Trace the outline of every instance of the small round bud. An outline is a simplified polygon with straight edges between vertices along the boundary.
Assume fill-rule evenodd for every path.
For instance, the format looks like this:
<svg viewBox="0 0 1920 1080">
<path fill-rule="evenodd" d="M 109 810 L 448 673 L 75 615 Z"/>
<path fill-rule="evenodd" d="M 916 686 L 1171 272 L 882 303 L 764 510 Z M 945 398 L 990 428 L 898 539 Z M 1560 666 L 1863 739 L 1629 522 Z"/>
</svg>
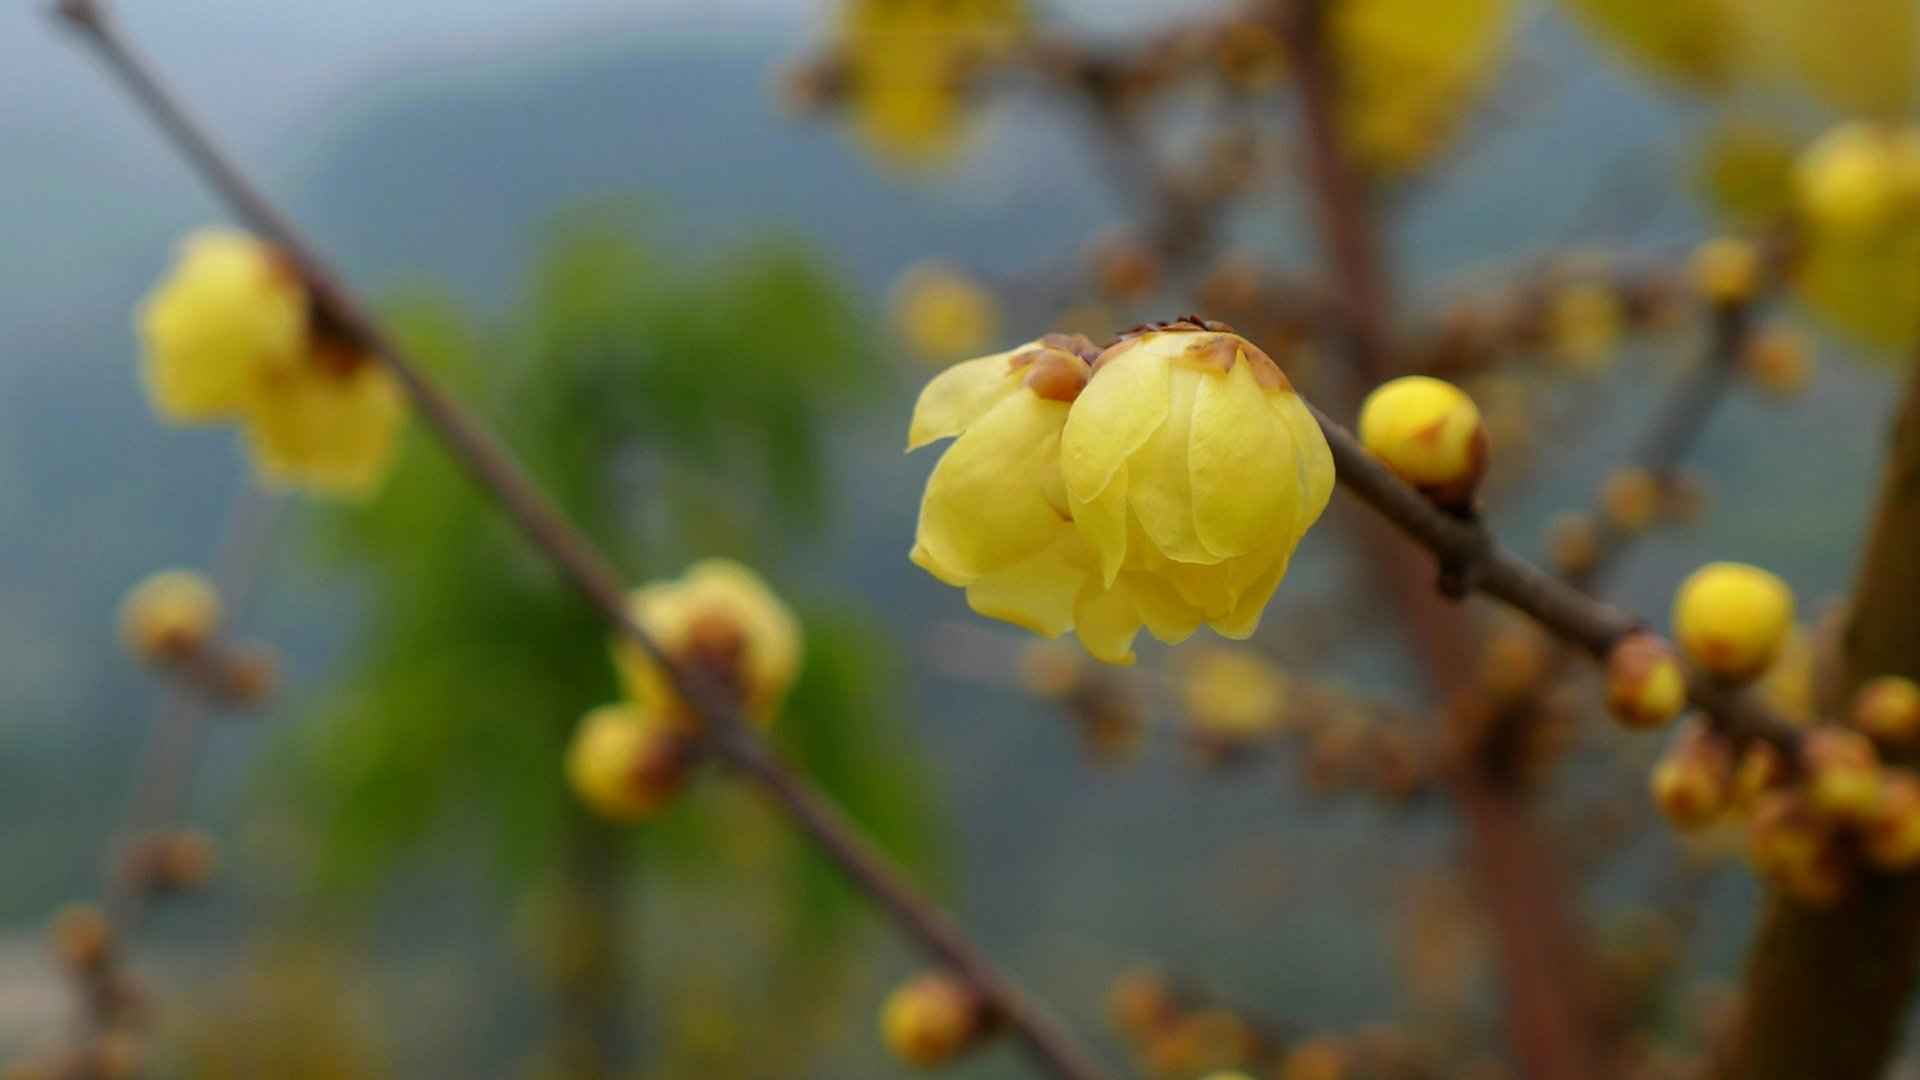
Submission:
<svg viewBox="0 0 1920 1080">
<path fill-rule="evenodd" d="M 1676 596 L 1672 615 L 1675 635 L 1690 660 L 1704 670 L 1727 679 L 1749 679 L 1759 674 L 1777 657 L 1793 626 L 1794 596 L 1780 578 L 1754 566 L 1722 561 L 1701 567 L 1683 582 Z"/>
<path fill-rule="evenodd" d="M 1853 726 L 1871 737 L 1891 743 L 1910 742 L 1920 735 L 1920 684 L 1902 676 L 1882 676 L 1869 681 L 1861 687 L 1854 697 L 1850 714 Z"/>
<path fill-rule="evenodd" d="M 1423 376 L 1406 376 L 1383 384 L 1370 393 L 1360 409 L 1359 432 L 1362 443 L 1400 477 L 1444 505 L 1468 504 L 1488 464 L 1489 446 L 1478 408 L 1466 394 L 1445 381 Z"/>
<path fill-rule="evenodd" d="M 1880 762 L 1872 742 L 1859 732 L 1832 727 L 1821 727 L 1809 732 L 1801 744 L 1801 759 L 1807 775 L 1806 787 L 1809 803 L 1815 811 L 1842 821 L 1857 822 L 1866 819 L 1877 805 L 1882 791 Z"/>
<path fill-rule="evenodd" d="M 1617 642 L 1608 655 L 1606 681 L 1608 706 L 1616 718 L 1627 727 L 1646 729 L 1661 726 L 1678 716 L 1688 703 L 1685 674 L 1665 640 L 1649 633 L 1634 633 Z"/>
<path fill-rule="evenodd" d="M 1296 1045 L 1289 1050 L 1278 1073 L 1282 1080 L 1347 1080 L 1352 1074 L 1352 1058 L 1341 1044 L 1329 1038 L 1314 1038 Z"/>
<path fill-rule="evenodd" d="M 1182 671 L 1181 698 L 1191 736 L 1204 752 L 1229 755 L 1271 735 L 1280 727 L 1285 698 L 1285 679 L 1270 663 L 1251 650 L 1217 647 L 1191 651 Z"/>
<path fill-rule="evenodd" d="M 1557 571 L 1566 577 L 1586 573 L 1597 563 L 1600 553 L 1600 542 L 1597 524 L 1590 515 L 1580 512 L 1564 512 L 1555 516 L 1548 525 L 1546 541 L 1549 559 Z"/>
<path fill-rule="evenodd" d="M 1805 390 L 1812 377 L 1814 364 L 1812 351 L 1804 335 L 1786 328 L 1768 327 L 1755 335 L 1742 353 L 1741 364 L 1744 373 L 1761 389 L 1777 397 L 1788 398 L 1797 396 Z"/>
<path fill-rule="evenodd" d="M 1736 806 L 1751 810 L 1762 796 L 1784 783 L 1788 776 L 1788 764 L 1786 756 L 1774 744 L 1756 740 L 1748 745 L 1741 754 L 1734 778 L 1733 799 Z"/>
<path fill-rule="evenodd" d="M 214 587 L 199 574 L 179 569 L 159 572 L 143 580 L 130 591 L 122 602 L 119 621 L 121 638 L 129 653 L 144 663 L 165 665 L 179 662 L 200 652 L 218 629 L 223 609 Z"/>
<path fill-rule="evenodd" d="M 1142 1041 L 1171 1024 L 1178 1014 L 1178 1004 L 1172 990 L 1164 978 L 1155 971 L 1131 971 L 1116 981 L 1108 992 L 1107 1001 L 1109 1015 L 1115 1027 L 1130 1038 Z"/>
<path fill-rule="evenodd" d="M 74 903 L 62 908 L 56 915 L 51 925 L 51 937 L 54 953 L 64 967 L 76 972 L 97 972 L 105 967 L 113 950 L 115 931 L 100 908 L 92 904 Z"/>
<path fill-rule="evenodd" d="M 1579 282 L 1558 289 L 1549 297 L 1546 331 L 1553 354 L 1567 367 L 1582 373 L 1595 372 L 1605 367 L 1620 336 L 1624 318 L 1623 304 L 1615 290 L 1607 285 L 1594 282 Z"/>
<path fill-rule="evenodd" d="M 1733 769 L 1732 752 L 1725 740 L 1696 723 L 1684 730 L 1653 768 L 1650 785 L 1656 805 L 1677 828 L 1688 830 L 1703 827 L 1718 818 L 1728 805 Z"/>
<path fill-rule="evenodd" d="M 593 709 L 578 724 L 567 753 L 566 773 L 574 792 L 595 811 L 612 820 L 627 822 L 640 821 L 657 813 L 685 784 L 693 759 L 693 743 L 685 733 L 656 714 L 630 704 L 613 704 Z"/>
<path fill-rule="evenodd" d="M 1748 854 L 1756 870 L 1776 880 L 1818 877 L 1813 868 L 1826 857 L 1833 831 L 1831 825 L 1815 814 L 1802 796 L 1795 791 L 1782 789 L 1768 792 L 1755 801 L 1748 824 Z"/>
<path fill-rule="evenodd" d="M 882 1012 L 882 1032 L 888 1048 L 904 1063 L 924 1069 L 948 1064 L 979 1044 L 989 1031 L 988 1014 L 978 994 L 958 978 L 944 973 L 925 973 L 903 984 L 888 997 Z"/>
<path fill-rule="evenodd" d="M 237 709 L 255 709 L 266 703 L 278 689 L 280 682 L 280 663 L 278 651 L 269 645 L 257 642 L 243 642 L 223 649 L 218 677 L 218 692 L 222 701 Z"/>
<path fill-rule="evenodd" d="M 1891 872 L 1904 872 L 1920 866 L 1920 777 L 1905 769 L 1890 769 L 1883 775 L 1880 799 L 1862 827 L 1862 847 L 1868 859 L 1881 869 Z"/>
<path fill-rule="evenodd" d="M 1540 632 L 1531 626 L 1514 623 L 1503 626 L 1491 635 L 1480 658 L 1479 684 L 1493 704 L 1502 705 L 1514 703 L 1537 692 L 1548 673 L 1552 658 L 1552 649 Z"/>
<path fill-rule="evenodd" d="M 1727 237 L 1721 237 L 1705 242 L 1694 251 L 1691 264 L 1695 285 L 1702 297 L 1719 307 L 1744 303 L 1752 298 L 1760 277 L 1760 254 L 1750 242 Z"/>
<path fill-rule="evenodd" d="M 1623 533 L 1638 533 L 1648 528 L 1659 515 L 1663 499 L 1660 482 L 1652 473 L 1643 468 L 1634 467 L 1615 470 L 1607 478 L 1602 487 L 1601 504 L 1609 524 Z"/>
<path fill-rule="evenodd" d="M 952 268 L 933 263 L 922 263 L 908 270 L 897 283 L 892 296 L 892 316 L 899 335 L 917 356 L 928 363 L 943 364 L 978 354 L 999 335 L 1000 311 L 992 294 L 972 277 Z"/>
</svg>

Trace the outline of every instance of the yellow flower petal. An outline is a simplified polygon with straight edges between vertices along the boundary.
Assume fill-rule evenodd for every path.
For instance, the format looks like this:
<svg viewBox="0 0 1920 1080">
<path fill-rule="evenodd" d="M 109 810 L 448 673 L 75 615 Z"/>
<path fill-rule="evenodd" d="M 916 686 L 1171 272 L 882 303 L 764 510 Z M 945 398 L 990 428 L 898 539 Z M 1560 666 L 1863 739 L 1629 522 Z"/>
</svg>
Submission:
<svg viewBox="0 0 1920 1080">
<path fill-rule="evenodd" d="M 1284 553 L 1254 582 L 1240 593 L 1235 607 L 1225 617 L 1213 620 L 1209 625 L 1219 634 L 1230 639 L 1243 640 L 1251 637 L 1258 627 L 1265 608 L 1288 570 L 1290 559 L 1290 549 Z"/>
<path fill-rule="evenodd" d="M 1189 456 L 1191 428 L 1200 382 L 1211 377 L 1193 369 L 1177 366 L 1172 370 L 1169 409 L 1166 420 L 1129 461 L 1129 504 L 1145 532 L 1158 550 L 1177 562 L 1209 564 L 1219 561 L 1200 541 L 1195 518 Z"/>
<path fill-rule="evenodd" d="M 1328 504 L 1335 484 L 1335 468 L 1329 445 L 1320 426 L 1297 393 L 1285 392 L 1267 399 L 1293 440 L 1300 484 L 1300 503 L 1296 512 L 1294 543 L 1298 541 L 1319 518 Z"/>
<path fill-rule="evenodd" d="M 307 299 L 296 278 L 278 266 L 269 248 L 247 234 L 230 230 L 202 230 L 191 235 L 181 246 L 178 262 L 167 278 L 143 301 L 136 319 L 144 347 L 142 374 L 155 410 L 167 421 L 202 422 L 240 415 L 253 381 L 263 369 L 282 369 L 298 363 L 307 345 Z"/>
<path fill-rule="evenodd" d="M 1103 584 L 1111 586 L 1119 573 L 1127 555 L 1129 542 L 1128 475 L 1124 465 L 1099 494 L 1090 501 L 1077 500 L 1068 490 L 1070 513 L 1075 526 L 1098 553 Z"/>
<path fill-rule="evenodd" d="M 1027 561 L 981 578 L 966 589 L 969 606 L 980 615 L 1009 622 L 1048 637 L 1056 637 L 1074 627 L 1075 602 L 1082 586 L 1090 577 L 1092 555 L 1083 539 L 1067 529 L 1056 543 Z"/>
<path fill-rule="evenodd" d="M 371 361 L 362 360 L 343 372 L 313 359 L 255 380 L 247 401 L 247 442 L 258 471 L 269 483 L 300 488 L 315 494 L 351 498 L 368 498 L 378 490 L 392 463 L 405 413 L 403 392 L 388 371 Z"/>
<path fill-rule="evenodd" d="M 1131 599 L 1138 614 L 1152 635 L 1165 644 L 1176 645 L 1190 637 L 1205 620 L 1203 613 L 1188 604 L 1168 582 L 1149 574 L 1129 572 L 1121 576 L 1119 585 Z"/>
<path fill-rule="evenodd" d="M 1045 485 L 1036 470 L 1056 468 L 1059 434 L 1068 406 L 1023 391 L 1007 398 L 970 426 L 944 454 L 929 479 L 922 503 L 917 539 L 928 560 L 969 581 L 1020 563 L 1054 542 L 1067 521 L 1045 496 Z"/>
<path fill-rule="evenodd" d="M 1098 498 L 1132 455 L 1160 429 L 1170 413 L 1171 366 L 1142 346 L 1109 358 L 1095 374 L 1075 402 L 1060 443 L 1062 472 L 1069 495 L 1077 502 L 1090 503 Z"/>
<path fill-rule="evenodd" d="M 1296 518 L 1306 485 L 1293 438 L 1280 420 L 1244 359 L 1224 375 L 1199 374 L 1190 436 L 1188 459 L 1192 497 L 1192 514 L 1199 540 L 1214 557 L 1224 559 L 1285 542 L 1298 534 Z M 1265 471 L 1280 477 L 1298 474 L 1300 482 L 1247 482 Z"/>
<path fill-rule="evenodd" d="M 1091 578 L 1083 586 L 1075 605 L 1076 632 L 1083 645 L 1095 658 L 1107 663 L 1125 666 L 1131 665 L 1137 660 L 1131 645 L 1142 624 L 1141 618 L 1127 594 L 1120 588 L 1107 589 Z"/>
<path fill-rule="evenodd" d="M 949 367 L 929 382 L 918 398 L 910 424 L 907 450 L 911 451 L 931 442 L 956 436 L 1020 386 L 1020 374 L 1008 366 L 1011 356 L 1029 346 L 1019 349 L 967 361 Z"/>
</svg>

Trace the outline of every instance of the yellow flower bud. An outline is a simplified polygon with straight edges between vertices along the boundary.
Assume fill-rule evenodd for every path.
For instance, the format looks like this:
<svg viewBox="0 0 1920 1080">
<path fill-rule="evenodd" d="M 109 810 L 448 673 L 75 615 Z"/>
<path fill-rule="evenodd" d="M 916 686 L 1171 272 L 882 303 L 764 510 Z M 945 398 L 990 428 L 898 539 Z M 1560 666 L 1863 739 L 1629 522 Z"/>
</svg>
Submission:
<svg viewBox="0 0 1920 1080">
<path fill-rule="evenodd" d="M 1647 469 L 1634 467 L 1615 470 L 1609 474 L 1602 488 L 1601 503 L 1609 522 L 1623 533 L 1637 533 L 1649 527 L 1660 513 L 1662 494 L 1659 482 Z"/>
<path fill-rule="evenodd" d="M 144 347 L 143 374 L 154 409 L 167 421 L 185 423 L 236 417 L 244 410 L 253 382 L 264 371 L 294 367 L 304 356 L 308 338 L 308 301 L 300 282 L 274 250 L 242 231 L 210 229 L 193 233 L 182 244 L 174 270 L 142 303 L 137 320 Z"/>
<path fill-rule="evenodd" d="M 1225 751 L 1256 742 L 1280 728 L 1285 697 L 1285 679 L 1264 657 L 1245 649 L 1214 648 L 1196 651 L 1188 657 L 1182 672 L 1181 694 L 1187 720 L 1194 736 L 1205 744 Z"/>
<path fill-rule="evenodd" d="M 1780 750 L 1771 743 L 1756 740 L 1746 747 L 1741 755 L 1734 779 L 1733 798 L 1735 806 L 1750 810 L 1770 791 L 1782 784 L 1788 777 L 1787 760 Z"/>
<path fill-rule="evenodd" d="M 108 964 L 115 946 L 115 930 L 102 910 L 94 904 L 76 903 L 66 905 L 57 912 L 51 926 L 50 935 L 55 956 L 66 970 L 78 973 L 91 973 L 100 971 Z"/>
<path fill-rule="evenodd" d="M 1741 363 L 1747 377 L 1763 390 L 1776 397 L 1789 398 L 1802 394 L 1811 380 L 1814 364 L 1812 350 L 1804 335 L 1787 328 L 1768 327 L 1756 334 L 1742 354 Z"/>
<path fill-rule="evenodd" d="M 1248 1061 L 1258 1048 L 1258 1036 L 1239 1016 L 1223 1008 L 1206 1008 L 1183 1014 L 1149 1043 L 1146 1056 L 1152 1071 L 1159 1075 L 1191 1075 L 1237 1067 Z"/>
<path fill-rule="evenodd" d="M 803 648 L 801 628 L 791 612 L 753 571 L 731 560 L 714 558 L 697 562 L 680 579 L 652 583 L 630 593 L 628 606 L 636 622 L 669 657 L 682 666 L 701 669 L 738 693 L 740 704 L 761 724 L 771 724 L 799 671 Z M 658 707 L 683 726 L 692 722 L 664 674 L 637 644 L 620 638 L 613 643 L 614 658 L 631 701 L 650 707 Z"/>
<path fill-rule="evenodd" d="M 1597 524 L 1589 514 L 1569 510 L 1555 516 L 1548 524 L 1546 542 L 1549 559 L 1557 571 L 1564 575 L 1576 575 L 1585 573 L 1595 565 L 1600 555 L 1600 542 Z"/>
<path fill-rule="evenodd" d="M 1656 764 L 1651 776 L 1651 790 L 1659 810 L 1679 829 L 1692 830 L 1711 823 L 1726 809 L 1729 800 L 1733 766 L 1731 749 L 1722 738 L 1696 724 L 1684 730 Z"/>
<path fill-rule="evenodd" d="M 1801 223 L 1794 283 L 1809 307 L 1831 324 L 1884 349 L 1906 352 L 1920 323 L 1920 276 L 1912 271 L 1920 245 L 1920 133 L 1912 128 L 1853 123 L 1833 130 L 1809 147 L 1795 172 Z"/>
<path fill-rule="evenodd" d="M 948 1064 L 978 1045 L 990 1031 L 987 1012 L 978 994 L 960 979 L 944 973 L 925 973 L 905 983 L 890 994 L 883 1007 L 881 1023 L 884 1040 L 896 1057 L 910 1066 L 930 1068 Z"/>
<path fill-rule="evenodd" d="M 247 442 L 257 471 L 268 485 L 289 487 L 324 496 L 364 500 L 377 492 L 392 467 L 406 410 L 403 392 L 391 374 L 374 360 L 340 348 L 328 348 L 298 364 L 265 372 L 254 383 L 247 399 Z"/>
<path fill-rule="evenodd" d="M 1098 588 L 1089 588 L 1079 606 L 1077 631 L 1094 655 L 1106 660 L 1125 656 L 1141 624 L 1169 644 L 1183 639 L 1203 622 L 1230 639 L 1251 636 L 1299 541 L 1325 508 L 1333 485 L 1332 456 L 1318 425 L 1278 368 L 1258 347 L 1218 325 L 1180 322 L 1142 329 L 1101 353 L 1091 378 L 1069 413 L 1060 440 L 1060 464 L 1071 520 L 1097 554 Z"/>
<path fill-rule="evenodd" d="M 1507 706 L 1537 692 L 1548 673 L 1552 660 L 1552 644 L 1532 625 L 1505 625 L 1490 636 L 1479 662 L 1479 684 L 1492 703 L 1499 707 Z"/>
<path fill-rule="evenodd" d="M 1555 356 L 1568 367 L 1578 372 L 1592 373 L 1606 366 L 1619 339 L 1624 321 L 1623 306 L 1615 290 L 1603 283 L 1579 282 L 1555 290 L 1548 299 L 1547 324 L 1548 342 Z"/>
<path fill-rule="evenodd" d="M 1815 650 L 1809 634 L 1797 625 L 1790 630 L 1778 655 L 1754 685 L 1758 696 L 1783 717 L 1802 727 L 1814 723 L 1816 708 L 1814 698 Z"/>
<path fill-rule="evenodd" d="M 1744 303 L 1752 298 L 1760 277 L 1760 256 L 1753 244 L 1734 238 L 1722 237 L 1705 242 L 1696 249 L 1692 258 L 1692 271 L 1696 287 L 1701 295 L 1712 304 L 1723 306 Z"/>
<path fill-rule="evenodd" d="M 595 812 L 613 821 L 636 822 L 654 815 L 684 786 L 693 760 L 691 741 L 684 731 L 657 713 L 629 703 L 601 706 L 586 714 L 575 729 L 566 756 L 566 775 L 573 792 Z"/>
<path fill-rule="evenodd" d="M 1488 441 L 1478 408 L 1464 392 L 1444 381 L 1423 376 L 1408 376 L 1392 380 L 1370 392 L 1361 408 L 1358 427 L 1362 443 L 1403 479 L 1448 506 L 1468 504 L 1488 464 Z"/>
<path fill-rule="evenodd" d="M 218 629 L 222 616 L 222 604 L 211 583 L 199 574 L 183 570 L 171 570 L 153 574 L 134 587 L 121 603 L 119 622 L 121 638 L 129 653 L 143 662 L 157 664 L 177 663 L 202 651 Z"/>
<path fill-rule="evenodd" d="M 930 363 L 943 364 L 977 353 L 999 333 L 1000 315 L 994 296 L 973 278 L 940 264 L 924 263 L 909 269 L 895 286 L 892 299 L 893 319 L 900 335 L 918 357 Z"/>
<path fill-rule="evenodd" d="M 1651 728 L 1665 724 L 1680 714 L 1687 704 L 1687 689 L 1684 672 L 1665 641 L 1651 634 L 1636 632 L 1616 643 L 1608 655 L 1606 681 L 1608 705 L 1616 718 L 1631 728 Z"/>
<path fill-rule="evenodd" d="M 1745 564 L 1718 561 L 1698 569 L 1683 582 L 1677 594 L 1672 617 L 1676 637 L 1690 660 L 1706 671 L 1725 678 L 1744 679 L 1760 674 L 1778 655 L 1793 628 L 1794 596 L 1782 580 L 1767 571 Z"/>
<path fill-rule="evenodd" d="M 1854 726 L 1868 735 L 1891 743 L 1909 742 L 1920 735 L 1920 684 L 1902 676 L 1882 676 L 1869 681 L 1860 688 L 1853 699 L 1851 717 Z"/>
<path fill-rule="evenodd" d="M 1819 232 L 1837 232 L 1853 235 L 1871 233 L 1880 229 L 1900 196 L 1900 165 L 1890 130 L 1868 123 L 1849 123 L 1830 130 L 1808 148 L 1801 159 L 1796 176 L 1802 214 L 1809 228 Z"/>
<path fill-rule="evenodd" d="M 1889 872 L 1904 872 L 1920 866 L 1920 777 L 1906 769 L 1889 769 L 1884 777 L 1881 797 L 1864 824 L 1861 840 L 1864 853 L 1878 867 Z"/>
<path fill-rule="evenodd" d="M 1858 732 L 1834 727 L 1821 727 L 1808 732 L 1801 746 L 1801 759 L 1807 775 L 1806 787 L 1809 804 L 1816 812 L 1847 822 L 1863 821 L 1876 806 L 1881 794 L 1881 771 L 1878 755 L 1869 739 Z"/>
<path fill-rule="evenodd" d="M 1282 1064 L 1279 1074 L 1281 1080 L 1345 1080 L 1352 1075 L 1352 1060 L 1345 1048 L 1332 1039 L 1316 1038 L 1298 1044 L 1289 1050 Z"/>
</svg>

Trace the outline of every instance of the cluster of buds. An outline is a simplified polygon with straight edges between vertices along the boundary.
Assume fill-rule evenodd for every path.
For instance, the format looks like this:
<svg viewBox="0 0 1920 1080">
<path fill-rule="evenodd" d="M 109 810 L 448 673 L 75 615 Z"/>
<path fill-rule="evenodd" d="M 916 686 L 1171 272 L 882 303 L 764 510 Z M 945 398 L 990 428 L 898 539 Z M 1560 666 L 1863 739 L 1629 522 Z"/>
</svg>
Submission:
<svg viewBox="0 0 1920 1080">
<path fill-rule="evenodd" d="M 1188 319 L 1136 328 L 1103 350 L 1083 338 L 1055 335 L 949 368 L 922 391 L 909 431 L 909 449 L 953 437 L 927 482 L 911 559 L 941 581 L 965 589 L 973 610 L 1052 637 L 1072 629 L 1093 657 L 1116 665 L 1134 662 L 1133 643 L 1142 627 L 1169 644 L 1181 642 L 1204 624 L 1229 639 L 1249 638 L 1290 565 L 1294 549 L 1325 508 L 1333 485 L 1332 457 L 1323 433 L 1285 375 L 1265 352 L 1221 324 Z"/>
<path fill-rule="evenodd" d="M 1137 1056 L 1148 1075 L 1169 1078 L 1199 1076 L 1219 1071 L 1255 1068 L 1272 1057 L 1274 1043 L 1259 1027 L 1233 1010 L 1207 1002 L 1155 972 L 1143 970 L 1126 973 L 1110 987 L 1107 1004 L 1110 1020 Z"/>
<path fill-rule="evenodd" d="M 196 830 L 171 830 L 138 837 L 121 855 L 115 872 L 132 887 L 144 893 L 162 895 L 197 891 L 205 886 L 214 873 L 217 861 L 217 849 L 209 836 Z"/>
<path fill-rule="evenodd" d="M 1700 724 L 1689 728 L 1656 766 L 1652 783 L 1657 803 L 1682 828 L 1700 828 L 1732 810 L 1745 818 L 1749 855 L 1754 867 L 1804 903 L 1828 906 L 1843 897 L 1864 872 L 1907 873 L 1920 866 L 1920 773 L 1882 762 L 1881 746 L 1903 751 L 1920 742 L 1920 687 L 1905 677 L 1889 676 L 1868 681 L 1855 694 L 1848 713 L 1849 726 L 1821 725 L 1809 729 L 1790 752 L 1762 740 L 1751 742 L 1737 753 L 1730 739 Z"/>
<path fill-rule="evenodd" d="M 677 672 L 725 695 L 755 723 L 771 725 L 800 669 L 803 641 L 798 621 L 759 577 L 744 566 L 726 559 L 707 559 L 693 565 L 682 579 L 652 583 L 631 593 L 629 613 Z M 613 821 L 634 822 L 656 815 L 684 786 L 701 755 L 704 731 L 700 716 L 681 696 L 674 677 L 637 643 L 622 637 L 612 643 L 612 653 L 627 694 L 626 700 L 592 709 L 576 726 L 564 763 L 568 783 L 587 806 Z"/>
<path fill-rule="evenodd" d="M 881 1026 L 884 1043 L 902 1063 L 927 1070 L 950 1064 L 986 1043 L 999 1027 L 993 1010 L 974 987 L 956 975 L 942 971 L 924 972 L 900 985 L 887 998 L 881 1010 Z"/>
<path fill-rule="evenodd" d="M 158 572 L 136 584 L 123 599 L 119 611 L 119 634 L 126 651 L 141 663 L 178 675 L 218 705 L 238 709 L 258 708 L 272 696 L 279 683 L 279 665 L 275 649 L 260 643 L 222 639 L 223 604 L 213 585 L 199 574 L 181 569 Z"/>
<path fill-rule="evenodd" d="M 189 236 L 171 273 L 143 303 L 137 320 L 145 349 L 143 372 L 154 409 L 164 420 L 179 424 L 240 423 L 257 471 L 267 482 L 329 496 L 364 498 L 378 490 L 391 466 L 405 412 L 404 395 L 395 378 L 361 349 L 332 332 L 313 308 L 300 274 L 284 255 L 248 234 L 226 230 L 205 230 Z"/>
</svg>

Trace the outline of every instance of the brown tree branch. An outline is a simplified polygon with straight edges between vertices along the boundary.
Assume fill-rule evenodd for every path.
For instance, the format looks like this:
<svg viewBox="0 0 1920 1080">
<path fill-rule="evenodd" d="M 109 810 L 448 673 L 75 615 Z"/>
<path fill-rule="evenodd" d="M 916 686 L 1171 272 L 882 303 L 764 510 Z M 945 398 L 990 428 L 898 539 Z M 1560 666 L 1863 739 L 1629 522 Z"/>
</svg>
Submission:
<svg viewBox="0 0 1920 1080">
<path fill-rule="evenodd" d="M 710 727 L 716 756 L 760 786 L 803 832 L 906 932 L 974 987 L 1021 1040 L 1036 1063 L 1056 1075 L 1077 1080 L 1095 1080 L 1105 1073 L 1064 1029 L 993 966 L 941 909 L 911 886 L 899 869 L 866 840 L 854 825 L 768 748 L 725 690 L 708 677 L 675 664 L 630 615 L 620 577 L 607 559 L 558 510 L 505 448 L 454 400 L 413 365 L 343 282 L 330 271 L 287 217 L 265 198 L 162 83 L 96 0 L 62 0 L 57 11 L 91 45 L 154 121 L 245 222 L 284 252 L 307 285 L 316 313 L 330 332 L 383 361 L 451 454 L 622 636 L 633 642 L 660 666 L 677 692 Z"/>
<path fill-rule="evenodd" d="M 1920 876 L 1868 879 L 1853 895 L 1829 910 L 1813 910 L 1777 893 L 1770 901 L 1748 960 L 1741 1021 L 1732 1038 L 1719 1048 L 1709 1074 L 1716 1080 L 1869 1080 L 1882 1074 L 1897 1046 L 1920 975 Z M 1840 699 L 1823 703 L 1832 712 L 1866 679 L 1888 674 L 1920 679 L 1920 378 L 1910 378 L 1894 427 L 1871 532 L 1857 576 L 1841 648 Z"/>
</svg>

